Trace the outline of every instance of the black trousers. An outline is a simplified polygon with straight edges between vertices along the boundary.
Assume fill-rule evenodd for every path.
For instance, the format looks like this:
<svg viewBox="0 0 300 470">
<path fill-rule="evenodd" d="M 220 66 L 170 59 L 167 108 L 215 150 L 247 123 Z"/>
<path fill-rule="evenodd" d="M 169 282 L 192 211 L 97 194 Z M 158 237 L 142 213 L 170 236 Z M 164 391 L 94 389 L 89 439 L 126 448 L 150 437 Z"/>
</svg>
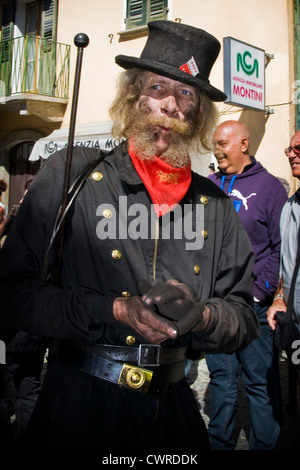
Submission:
<svg viewBox="0 0 300 470">
<path fill-rule="evenodd" d="M 48 367 L 41 394 L 31 420 L 24 446 L 28 448 L 36 448 L 70 450 L 93 450 L 106 455 L 111 452 L 115 455 L 144 455 L 158 453 L 181 454 L 196 453 L 210 449 L 206 427 L 199 410 L 193 393 L 185 379 L 171 386 L 170 391 L 164 400 L 149 394 L 143 394 L 97 378 L 51 359 L 48 363 Z"/>
<path fill-rule="evenodd" d="M 16 418 L 14 429 L 14 440 L 18 441 L 21 440 L 27 427 L 40 393 L 41 387 L 41 375 L 45 352 L 44 348 L 33 352 L 7 352 L 6 359 L 6 364 L 2 366 L 2 385 L 3 389 L 2 396 L 2 400 L 3 409 L 5 406 L 5 399 L 6 393 L 5 389 L 9 381 L 13 379 L 16 392 L 15 400 L 13 405 Z"/>
</svg>

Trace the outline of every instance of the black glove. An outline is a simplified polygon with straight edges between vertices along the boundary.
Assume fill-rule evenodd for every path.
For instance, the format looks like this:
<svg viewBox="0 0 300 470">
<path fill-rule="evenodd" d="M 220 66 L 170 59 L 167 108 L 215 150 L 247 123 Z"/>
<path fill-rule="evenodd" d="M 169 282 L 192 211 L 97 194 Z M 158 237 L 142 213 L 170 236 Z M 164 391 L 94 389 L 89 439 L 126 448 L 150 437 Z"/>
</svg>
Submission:
<svg viewBox="0 0 300 470">
<path fill-rule="evenodd" d="M 209 311 L 203 302 L 196 302 L 190 288 L 185 284 L 173 279 L 168 281 L 156 284 L 152 287 L 148 281 L 142 281 L 139 285 L 142 295 L 142 300 L 149 306 L 155 306 L 157 313 L 166 318 L 173 321 L 179 335 L 183 335 L 190 331 L 203 331 L 206 327 L 210 318 Z M 205 310 L 205 317 L 203 314 Z"/>
<path fill-rule="evenodd" d="M 178 336 L 178 332 L 171 321 L 157 314 L 154 307 L 143 302 L 139 296 L 133 296 L 131 297 L 118 297 L 114 300 L 113 307 L 113 314 L 116 320 L 131 327 L 144 338 L 148 342 L 158 344 L 168 339 L 174 339 Z"/>
</svg>

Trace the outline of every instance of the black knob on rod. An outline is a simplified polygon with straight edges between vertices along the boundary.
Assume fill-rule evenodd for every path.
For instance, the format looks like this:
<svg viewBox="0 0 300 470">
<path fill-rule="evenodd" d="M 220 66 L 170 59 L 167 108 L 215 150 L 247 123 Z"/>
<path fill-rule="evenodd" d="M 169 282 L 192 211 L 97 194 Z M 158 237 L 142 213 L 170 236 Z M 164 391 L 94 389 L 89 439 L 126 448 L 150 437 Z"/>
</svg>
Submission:
<svg viewBox="0 0 300 470">
<path fill-rule="evenodd" d="M 75 47 L 80 47 L 84 48 L 88 46 L 89 42 L 89 37 L 84 33 L 79 33 L 75 35 L 74 40 L 74 44 L 77 46 Z"/>
</svg>

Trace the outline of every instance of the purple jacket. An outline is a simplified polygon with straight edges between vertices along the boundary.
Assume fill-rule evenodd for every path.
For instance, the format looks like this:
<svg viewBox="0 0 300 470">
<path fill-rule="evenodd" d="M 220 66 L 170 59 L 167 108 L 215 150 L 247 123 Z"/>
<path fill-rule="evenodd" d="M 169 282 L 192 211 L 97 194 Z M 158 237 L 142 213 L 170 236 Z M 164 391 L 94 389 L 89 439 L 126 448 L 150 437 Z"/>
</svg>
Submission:
<svg viewBox="0 0 300 470">
<path fill-rule="evenodd" d="M 268 172 L 255 158 L 251 157 L 252 163 L 246 166 L 241 174 L 233 175 L 226 175 L 220 171 L 207 176 L 229 195 L 250 239 L 255 256 L 255 262 L 253 271 L 254 277 L 254 286 L 253 290 L 254 296 L 261 302 L 265 301 L 270 303 L 278 284 L 279 276 L 280 242 L 279 220 L 282 208 L 287 199 L 287 194 L 283 186 L 279 180 Z"/>
</svg>

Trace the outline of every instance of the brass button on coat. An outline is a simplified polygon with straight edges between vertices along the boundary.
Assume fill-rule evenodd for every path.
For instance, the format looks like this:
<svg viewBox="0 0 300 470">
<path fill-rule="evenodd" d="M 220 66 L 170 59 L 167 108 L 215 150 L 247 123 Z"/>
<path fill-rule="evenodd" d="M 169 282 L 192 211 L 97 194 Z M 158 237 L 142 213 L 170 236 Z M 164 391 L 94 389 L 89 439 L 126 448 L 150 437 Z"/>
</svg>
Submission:
<svg viewBox="0 0 300 470">
<path fill-rule="evenodd" d="M 130 297 L 131 296 L 129 292 L 127 291 L 123 291 L 121 295 L 124 297 Z"/>
<path fill-rule="evenodd" d="M 109 209 L 105 209 L 103 212 L 103 216 L 106 218 L 110 218 L 112 217 L 112 213 Z"/>
<path fill-rule="evenodd" d="M 135 337 L 134 337 L 130 335 L 128 336 L 127 336 L 126 340 L 126 344 L 129 346 L 133 345 L 135 342 Z"/>
<path fill-rule="evenodd" d="M 200 266 L 199 265 L 195 265 L 194 268 L 194 272 L 197 276 L 200 272 Z"/>
<path fill-rule="evenodd" d="M 120 259 L 122 255 L 120 251 L 116 249 L 117 250 L 113 250 L 112 253 L 112 255 L 113 259 L 118 260 Z"/>
<path fill-rule="evenodd" d="M 204 196 L 201 196 L 200 198 L 200 202 L 205 205 L 209 204 L 208 203 L 208 199 Z"/>
<path fill-rule="evenodd" d="M 96 181 L 100 181 L 103 177 L 102 173 L 100 172 L 93 172 L 92 175 L 92 179 L 94 179 Z"/>
<path fill-rule="evenodd" d="M 201 232 L 204 239 L 206 239 L 208 236 L 208 232 L 206 230 L 202 230 L 202 232 Z"/>
</svg>

